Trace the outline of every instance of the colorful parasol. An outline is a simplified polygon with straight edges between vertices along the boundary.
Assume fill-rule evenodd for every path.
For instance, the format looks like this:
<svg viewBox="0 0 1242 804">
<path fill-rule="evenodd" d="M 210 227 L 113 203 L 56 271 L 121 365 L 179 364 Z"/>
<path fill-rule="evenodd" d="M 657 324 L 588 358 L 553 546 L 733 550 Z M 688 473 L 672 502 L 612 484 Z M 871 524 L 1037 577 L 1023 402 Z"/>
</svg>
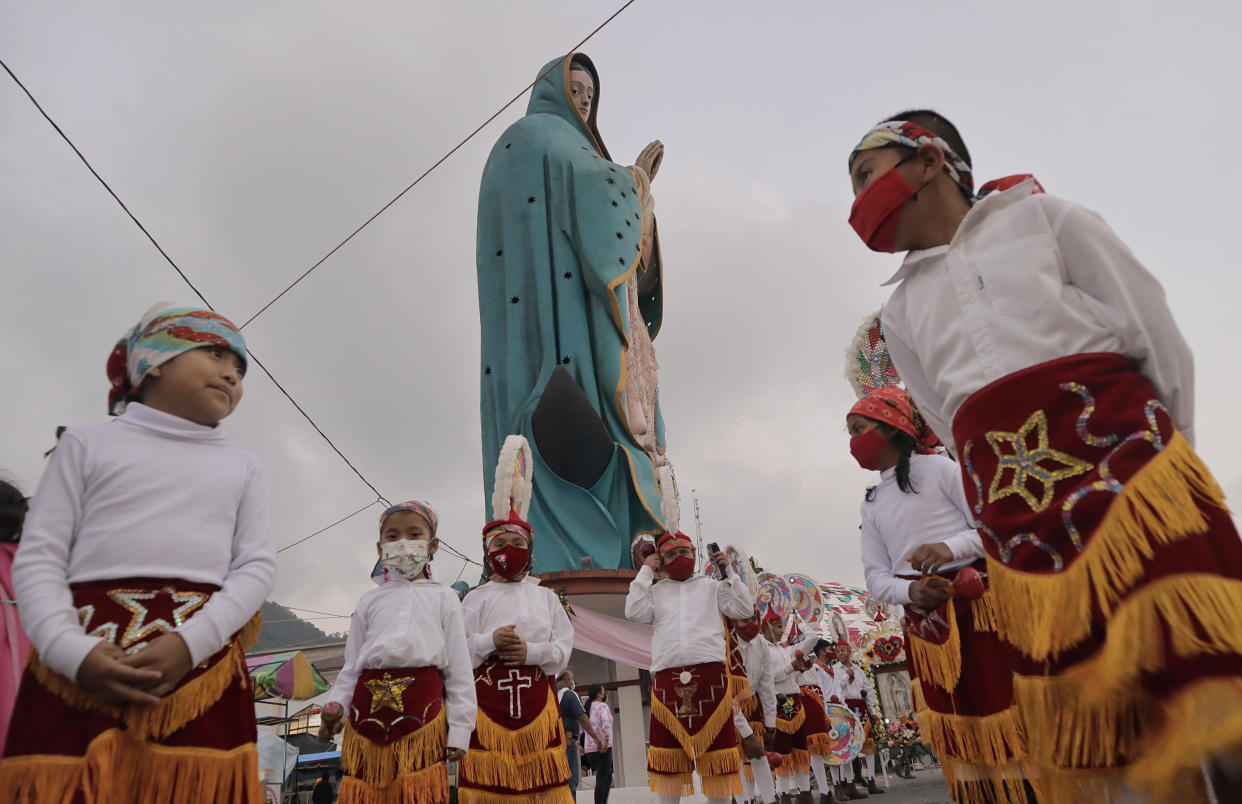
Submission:
<svg viewBox="0 0 1242 804">
<path fill-rule="evenodd" d="M 792 596 L 790 588 L 782 577 L 767 572 L 757 575 L 758 591 L 754 598 L 761 615 L 766 615 L 769 611 L 773 611 L 784 620 L 792 610 Z"/>
<path fill-rule="evenodd" d="M 261 656 L 247 657 L 247 666 L 256 700 L 275 697 L 296 700 L 309 699 L 328 690 L 330 685 L 299 650 Z"/>
<path fill-rule="evenodd" d="M 830 754 L 824 758 L 828 764 L 841 765 L 851 762 L 857 755 L 864 741 L 856 738 L 862 735 L 863 729 L 859 728 L 854 714 L 844 704 L 826 703 L 826 709 L 829 728 Z"/>
</svg>

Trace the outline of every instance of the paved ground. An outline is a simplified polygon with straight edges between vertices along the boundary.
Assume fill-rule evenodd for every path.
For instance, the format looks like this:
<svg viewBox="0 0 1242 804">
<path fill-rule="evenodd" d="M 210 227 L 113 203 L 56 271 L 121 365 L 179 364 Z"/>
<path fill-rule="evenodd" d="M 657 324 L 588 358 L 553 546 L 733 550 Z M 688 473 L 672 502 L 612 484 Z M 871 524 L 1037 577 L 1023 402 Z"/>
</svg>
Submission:
<svg viewBox="0 0 1242 804">
<path fill-rule="evenodd" d="M 871 796 L 867 799 L 877 804 L 951 804 L 940 769 L 915 771 L 915 780 L 903 780 L 889 774 L 889 787 L 884 795 Z M 655 804 L 657 797 L 646 788 L 619 788 L 611 791 L 608 804 Z M 594 804 L 593 789 L 580 789 L 577 798 L 579 804 Z M 697 793 L 695 797 L 682 799 L 681 804 L 705 804 L 706 799 Z M 883 788 L 883 776 L 879 781 Z"/>
</svg>

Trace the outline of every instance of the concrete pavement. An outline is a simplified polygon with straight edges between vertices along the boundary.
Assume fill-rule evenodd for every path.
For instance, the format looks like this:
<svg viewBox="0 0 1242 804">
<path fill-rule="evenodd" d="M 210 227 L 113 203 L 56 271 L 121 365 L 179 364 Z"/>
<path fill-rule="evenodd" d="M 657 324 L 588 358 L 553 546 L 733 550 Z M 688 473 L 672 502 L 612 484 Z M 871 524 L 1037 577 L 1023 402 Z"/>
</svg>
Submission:
<svg viewBox="0 0 1242 804">
<path fill-rule="evenodd" d="M 941 771 L 937 768 L 915 772 L 915 779 L 903 780 L 889 774 L 889 786 L 884 795 L 868 797 L 876 804 L 952 804 Z M 608 804 L 656 804 L 657 796 L 644 787 L 613 788 L 608 799 Z M 577 804 L 594 804 L 593 780 L 588 778 L 578 792 Z M 682 804 L 706 804 L 706 800 L 699 792 L 695 796 L 682 799 Z M 882 774 L 879 781 L 882 788 L 884 782 Z"/>
</svg>

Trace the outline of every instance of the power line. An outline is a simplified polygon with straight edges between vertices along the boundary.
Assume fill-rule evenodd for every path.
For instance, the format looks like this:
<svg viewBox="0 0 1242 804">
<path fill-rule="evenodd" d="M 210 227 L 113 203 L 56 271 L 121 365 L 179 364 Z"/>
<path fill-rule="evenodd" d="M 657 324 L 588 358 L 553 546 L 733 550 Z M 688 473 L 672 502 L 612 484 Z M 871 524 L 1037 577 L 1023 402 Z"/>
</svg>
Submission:
<svg viewBox="0 0 1242 804">
<path fill-rule="evenodd" d="M 458 143 L 389 201 L 367 219 L 314 264 L 243 323 L 240 328 L 243 329 L 273 305 L 388 209 L 499 116 L 543 78 L 577 50 L 632 4 L 636 0 L 628 0 L 621 7 L 578 43 L 572 47 L 565 57 L 558 60 Z"/>
<path fill-rule="evenodd" d="M 288 545 L 277 550 L 277 554 L 296 546 L 340 524 L 373 506 L 381 500 L 378 499 L 373 501 L 331 524 L 324 527 Z"/>
</svg>

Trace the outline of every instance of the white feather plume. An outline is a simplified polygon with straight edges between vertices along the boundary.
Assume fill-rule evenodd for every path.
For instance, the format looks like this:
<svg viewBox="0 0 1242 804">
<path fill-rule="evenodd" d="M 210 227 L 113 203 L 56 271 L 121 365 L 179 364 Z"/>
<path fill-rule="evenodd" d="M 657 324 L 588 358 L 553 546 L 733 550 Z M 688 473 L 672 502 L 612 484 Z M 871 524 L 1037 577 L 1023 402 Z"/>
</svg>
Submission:
<svg viewBox="0 0 1242 804">
<path fill-rule="evenodd" d="M 498 520 L 507 519 L 511 508 L 524 518 L 529 517 L 529 507 L 533 492 L 533 456 L 527 439 L 520 435 L 510 435 L 506 438 L 499 455 L 492 498 L 493 519 Z M 517 472 L 518 458 L 522 458 L 522 472 Z"/>
<path fill-rule="evenodd" d="M 667 532 L 674 534 L 678 532 L 679 527 L 680 511 L 679 496 L 676 484 L 676 480 L 671 466 L 667 464 L 660 468 L 659 473 L 660 488 L 662 496 L 660 508 Z"/>
</svg>

